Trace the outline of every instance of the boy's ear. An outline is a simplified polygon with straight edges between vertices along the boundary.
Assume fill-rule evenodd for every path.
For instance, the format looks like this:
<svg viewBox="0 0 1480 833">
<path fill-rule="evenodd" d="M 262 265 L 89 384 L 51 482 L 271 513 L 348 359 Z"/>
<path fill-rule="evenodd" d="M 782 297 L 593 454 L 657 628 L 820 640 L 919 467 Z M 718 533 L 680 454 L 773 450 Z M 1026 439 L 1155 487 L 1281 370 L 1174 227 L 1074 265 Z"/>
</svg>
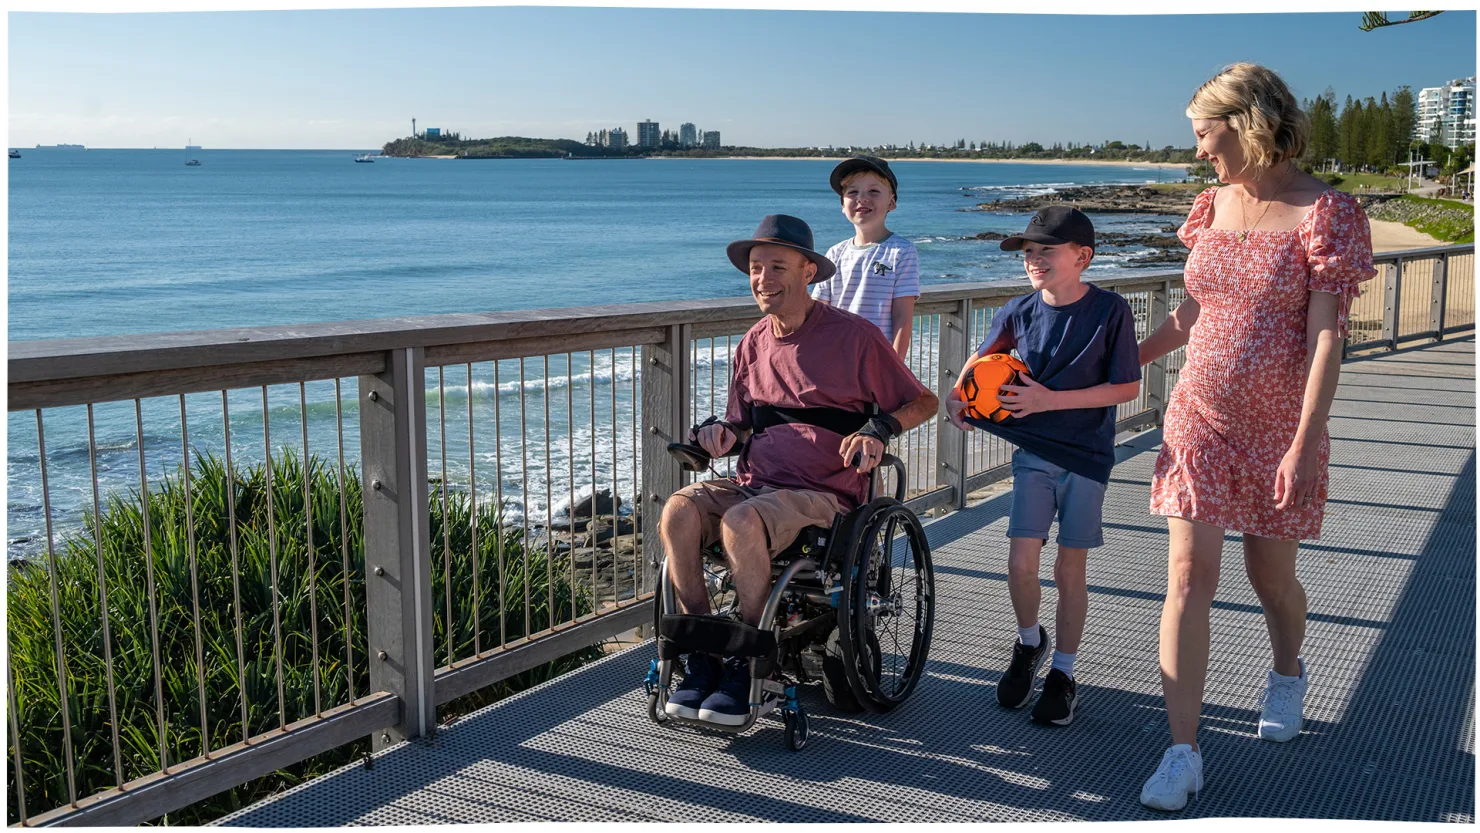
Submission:
<svg viewBox="0 0 1480 833">
<path fill-rule="evenodd" d="M 1083 262 L 1086 267 L 1091 262 L 1095 252 L 1093 248 L 1084 246 L 1080 246 L 1081 254 L 1088 253 L 1084 258 Z"/>
</svg>

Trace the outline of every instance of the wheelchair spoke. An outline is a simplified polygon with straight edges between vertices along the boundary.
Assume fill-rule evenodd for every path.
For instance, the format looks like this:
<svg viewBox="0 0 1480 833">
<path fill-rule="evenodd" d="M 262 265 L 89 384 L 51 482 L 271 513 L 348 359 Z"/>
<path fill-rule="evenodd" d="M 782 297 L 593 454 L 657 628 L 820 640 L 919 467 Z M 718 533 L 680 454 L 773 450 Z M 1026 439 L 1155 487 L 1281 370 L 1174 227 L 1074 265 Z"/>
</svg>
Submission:
<svg viewBox="0 0 1480 833">
<path fill-rule="evenodd" d="M 882 507 L 868 525 L 859 552 L 859 585 L 852 613 L 855 618 L 854 649 L 860 680 L 872 699 L 885 711 L 904 701 L 917 683 L 928 651 L 930 624 L 932 620 L 928 545 L 913 513 L 897 505 Z"/>
</svg>

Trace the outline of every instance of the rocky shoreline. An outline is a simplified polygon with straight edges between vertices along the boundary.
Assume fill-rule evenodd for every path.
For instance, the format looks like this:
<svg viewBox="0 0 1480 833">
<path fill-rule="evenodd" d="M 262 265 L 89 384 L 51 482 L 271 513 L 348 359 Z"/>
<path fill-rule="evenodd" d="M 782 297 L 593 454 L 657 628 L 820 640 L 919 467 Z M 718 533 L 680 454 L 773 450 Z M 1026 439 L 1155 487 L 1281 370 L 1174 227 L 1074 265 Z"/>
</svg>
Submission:
<svg viewBox="0 0 1480 833">
<path fill-rule="evenodd" d="M 1194 189 L 1181 188 L 1166 190 L 1136 185 L 1095 185 L 1063 188 L 1046 194 L 998 200 L 979 204 L 968 210 L 1004 213 L 1018 213 L 1033 212 L 1048 206 L 1068 204 L 1086 213 L 1120 213 L 1159 214 L 1185 216 L 1191 208 L 1197 193 Z"/>
<path fill-rule="evenodd" d="M 1067 204 L 1087 213 L 1145 214 L 1183 218 L 1190 211 L 1197 192 L 1192 189 L 1163 190 L 1135 185 L 1070 186 L 1047 194 L 985 202 L 966 210 L 1016 214 L 1033 212 L 1049 206 Z M 1126 233 L 1100 232 L 1095 236 L 1102 249 L 1150 249 L 1146 253 L 1133 256 L 1125 264 L 1131 267 L 1180 265 L 1186 262 L 1188 251 L 1175 234 L 1181 221 L 1164 225 L 1155 233 Z M 982 232 L 964 239 L 999 241 L 1010 235 L 994 232 Z"/>
</svg>

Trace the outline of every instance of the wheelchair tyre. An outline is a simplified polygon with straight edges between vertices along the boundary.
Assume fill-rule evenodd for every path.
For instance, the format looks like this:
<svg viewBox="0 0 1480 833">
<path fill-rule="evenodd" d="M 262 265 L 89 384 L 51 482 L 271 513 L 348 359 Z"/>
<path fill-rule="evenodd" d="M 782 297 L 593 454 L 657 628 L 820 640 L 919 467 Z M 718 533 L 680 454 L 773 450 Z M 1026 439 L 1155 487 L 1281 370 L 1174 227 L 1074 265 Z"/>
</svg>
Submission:
<svg viewBox="0 0 1480 833">
<path fill-rule="evenodd" d="M 799 708 L 794 711 L 789 711 L 783 714 L 786 745 L 789 750 L 794 752 L 801 751 L 806 745 L 809 738 L 809 720 L 805 711 Z"/>
<path fill-rule="evenodd" d="M 916 515 L 891 498 L 879 498 L 866 507 L 856 528 L 863 531 L 852 541 L 844 563 L 843 595 L 840 604 L 840 639 L 845 669 L 857 700 L 872 711 L 888 712 L 909 698 L 923 671 L 932 635 L 934 601 L 933 570 L 928 543 Z"/>
<path fill-rule="evenodd" d="M 844 665 L 844 660 L 839 641 L 839 630 L 834 628 L 826 641 L 821 659 L 822 678 L 824 693 L 829 703 L 841 713 L 856 713 L 864 711 L 864 707 L 855 696 Z"/>
<path fill-rule="evenodd" d="M 647 712 L 650 719 L 655 723 L 660 724 L 666 721 L 667 715 L 659 708 L 658 701 L 658 695 L 655 693 L 648 696 Z"/>
</svg>

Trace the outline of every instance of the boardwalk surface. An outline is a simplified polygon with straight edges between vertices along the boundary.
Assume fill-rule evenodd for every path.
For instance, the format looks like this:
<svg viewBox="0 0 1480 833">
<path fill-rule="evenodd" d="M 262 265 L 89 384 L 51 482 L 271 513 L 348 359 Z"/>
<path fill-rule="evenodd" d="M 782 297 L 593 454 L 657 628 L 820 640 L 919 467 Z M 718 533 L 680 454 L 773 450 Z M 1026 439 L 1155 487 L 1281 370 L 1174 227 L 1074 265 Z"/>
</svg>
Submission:
<svg viewBox="0 0 1480 833">
<path fill-rule="evenodd" d="M 1145 511 L 1158 435 L 1154 431 L 1124 448 L 1106 501 L 1106 546 L 1091 554 L 1090 615 L 1078 667 L 1083 705 L 1072 728 L 1047 730 L 995 705 L 994 689 L 1014 632 L 1006 588 L 1008 494 L 929 524 L 937 567 L 937 624 L 927 675 L 910 701 L 893 715 L 858 717 L 833 715 L 817 689 L 804 695 L 813 716 L 811 744 L 800 754 L 786 751 L 779 722 L 768 719 L 739 739 L 657 726 L 647 721 L 639 684 L 654 650 L 643 644 L 476 713 L 439 732 L 431 744 L 404 744 L 379 755 L 372 769 L 354 765 L 231 816 L 225 824 L 258 826 L 317 826 L 534 820 L 615 821 L 843 821 L 1132 820 L 1156 817 L 1137 803 L 1139 789 L 1168 743 L 1156 654 L 1160 602 L 1165 582 L 1165 525 Z M 1474 342 L 1468 339 L 1346 363 L 1332 416 L 1332 493 L 1321 541 L 1301 546 L 1299 572 L 1311 601 L 1306 656 L 1311 680 L 1305 735 L 1285 745 L 1261 742 L 1253 735 L 1269 652 L 1259 603 L 1243 575 L 1240 536 L 1229 535 L 1212 623 L 1213 643 L 1202 734 L 1208 784 L 1187 816 L 1251 816 L 1473 821 L 1476 551 Z M 1052 569 L 1045 563 L 1044 622 L 1053 622 Z"/>
</svg>

